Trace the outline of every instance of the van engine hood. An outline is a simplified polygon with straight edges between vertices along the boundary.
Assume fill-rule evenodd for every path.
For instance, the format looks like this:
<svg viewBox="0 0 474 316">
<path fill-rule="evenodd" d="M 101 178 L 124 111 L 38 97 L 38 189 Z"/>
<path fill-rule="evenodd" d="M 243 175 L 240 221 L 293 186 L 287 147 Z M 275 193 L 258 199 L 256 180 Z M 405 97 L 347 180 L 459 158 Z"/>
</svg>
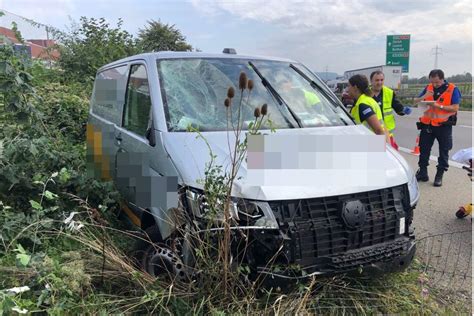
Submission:
<svg viewBox="0 0 474 316">
<path fill-rule="evenodd" d="M 361 125 L 278 130 L 273 133 L 262 130 L 264 140 L 284 139 L 284 142 L 273 148 L 280 148 L 286 154 L 279 154 L 277 150 L 266 150 L 262 153 L 251 151 L 241 166 L 231 194 L 236 197 L 265 201 L 285 200 L 324 197 L 362 192 L 405 184 L 409 181 L 409 174 L 396 155 L 382 144 L 382 150 L 359 150 L 365 146 L 355 148 L 352 143 L 345 143 L 347 139 L 365 139 L 369 139 L 375 137 L 371 131 Z M 202 190 L 205 170 L 210 161 L 210 149 L 215 157 L 214 164 L 223 166 L 223 170 L 230 171 L 230 158 L 229 153 L 235 138 L 232 132 L 219 131 L 217 132 L 201 132 L 206 141 L 196 133 L 180 132 L 171 133 L 167 132 L 161 134 L 164 146 L 177 170 L 182 184 Z M 307 146 L 322 140 L 334 139 L 333 143 L 328 145 L 323 152 L 311 149 Z M 270 155 L 276 155 L 274 160 Z"/>
</svg>

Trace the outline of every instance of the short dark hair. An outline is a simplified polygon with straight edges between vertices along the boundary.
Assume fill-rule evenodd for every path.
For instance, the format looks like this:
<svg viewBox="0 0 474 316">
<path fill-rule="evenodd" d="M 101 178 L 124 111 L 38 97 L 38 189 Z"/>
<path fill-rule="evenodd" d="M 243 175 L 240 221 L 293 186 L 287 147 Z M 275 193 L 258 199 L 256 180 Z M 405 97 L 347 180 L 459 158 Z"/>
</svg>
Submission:
<svg viewBox="0 0 474 316">
<path fill-rule="evenodd" d="M 367 77 L 363 75 L 357 74 L 356 74 L 349 79 L 349 83 L 353 86 L 356 86 L 360 92 L 369 96 L 373 95 L 372 94 L 372 92 L 370 88 L 369 87 L 369 83 Z"/>
<path fill-rule="evenodd" d="M 435 70 L 431 70 L 429 74 L 429 78 L 436 77 L 438 77 L 440 79 L 444 79 L 444 72 L 440 69 L 433 69 Z"/>
<path fill-rule="evenodd" d="M 384 75 L 384 73 L 380 70 L 375 70 L 377 71 L 373 71 L 370 75 L 370 80 L 372 80 L 375 75 L 380 75 L 378 74 Z"/>
</svg>

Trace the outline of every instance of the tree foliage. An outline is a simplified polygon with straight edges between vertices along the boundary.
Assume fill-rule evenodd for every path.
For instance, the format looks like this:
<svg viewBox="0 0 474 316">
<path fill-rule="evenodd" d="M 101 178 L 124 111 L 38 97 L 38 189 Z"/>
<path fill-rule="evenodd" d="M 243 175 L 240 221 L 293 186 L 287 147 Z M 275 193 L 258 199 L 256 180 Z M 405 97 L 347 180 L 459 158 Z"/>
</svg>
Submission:
<svg viewBox="0 0 474 316">
<path fill-rule="evenodd" d="M 103 18 L 98 19 L 92 18 L 81 17 L 79 25 L 74 25 L 71 33 L 64 33 L 59 36 L 60 43 L 59 48 L 60 51 L 59 66 L 64 72 L 65 79 L 82 82 L 92 82 L 95 76 L 97 69 L 106 64 L 119 59 L 136 54 L 136 44 L 131 34 L 122 29 L 123 20 L 119 19 L 116 27 L 112 26 Z"/>
<path fill-rule="evenodd" d="M 470 72 L 467 72 L 463 74 L 457 74 L 446 78 L 447 82 L 459 83 L 468 82 L 472 82 L 472 76 Z M 403 81 L 402 83 L 415 84 L 427 84 L 430 82 L 428 76 L 423 76 L 420 78 L 407 78 L 409 79 Z"/>
<path fill-rule="evenodd" d="M 148 25 L 143 29 L 139 29 L 139 45 L 141 50 L 145 52 L 148 51 L 192 51 L 192 46 L 186 42 L 186 37 L 174 26 L 176 25 L 165 24 L 159 21 L 148 21 Z"/>
</svg>

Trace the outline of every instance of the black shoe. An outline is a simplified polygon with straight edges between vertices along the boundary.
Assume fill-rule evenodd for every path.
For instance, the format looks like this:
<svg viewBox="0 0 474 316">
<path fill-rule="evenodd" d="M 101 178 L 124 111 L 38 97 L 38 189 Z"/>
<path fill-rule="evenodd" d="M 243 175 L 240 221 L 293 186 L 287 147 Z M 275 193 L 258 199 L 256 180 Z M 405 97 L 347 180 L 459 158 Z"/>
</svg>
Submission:
<svg viewBox="0 0 474 316">
<path fill-rule="evenodd" d="M 416 173 L 416 177 L 417 181 L 425 182 L 429 181 L 429 175 L 428 177 L 427 167 L 420 167 Z"/>
<path fill-rule="evenodd" d="M 442 185 L 442 181 L 444 170 L 438 169 L 437 174 L 436 172 L 435 179 L 433 185 L 436 187 L 441 187 Z"/>
</svg>

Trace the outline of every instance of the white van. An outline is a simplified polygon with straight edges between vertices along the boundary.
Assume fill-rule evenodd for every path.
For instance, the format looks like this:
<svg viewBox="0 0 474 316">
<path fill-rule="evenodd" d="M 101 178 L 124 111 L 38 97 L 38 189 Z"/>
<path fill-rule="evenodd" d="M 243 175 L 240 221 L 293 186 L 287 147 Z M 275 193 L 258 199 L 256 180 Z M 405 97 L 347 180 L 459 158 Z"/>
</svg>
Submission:
<svg viewBox="0 0 474 316">
<path fill-rule="evenodd" d="M 143 245 L 140 261 L 148 272 L 158 275 L 164 268 L 156 263 L 166 261 L 166 268 L 179 275 L 187 272 L 183 267 L 191 263 L 192 249 L 181 246 L 190 222 L 212 230 L 212 224 L 207 223 L 203 180 L 210 147 L 217 163 L 226 168 L 229 164 L 227 113 L 224 104 L 228 87 L 232 86 L 239 94 L 238 83 L 239 74 L 244 71 L 255 84 L 248 102 L 244 97 L 241 116 L 244 122 L 254 121 L 254 108 L 266 103 L 274 131 L 266 127 L 250 142 L 247 160 L 243 162 L 232 191 L 234 202 L 233 215 L 237 222 L 233 231 L 244 230 L 248 239 L 246 251 L 232 254 L 258 273 L 284 279 L 321 274 L 365 270 L 391 271 L 405 268 L 411 261 L 415 252 L 414 234 L 411 225 L 419 194 L 414 174 L 403 158 L 380 138 L 361 125 L 356 125 L 337 98 L 318 77 L 300 63 L 287 59 L 227 54 L 209 54 L 194 52 L 160 52 L 143 54 L 123 59 L 104 66 L 98 70 L 92 97 L 87 134 L 89 166 L 95 176 L 114 182 L 126 201 L 124 211 L 132 222 L 147 233 L 159 246 Z M 187 129 L 190 125 L 198 129 L 208 144 Z M 281 267 L 300 266 L 299 272 Z M 271 269 L 275 263 L 280 269 Z"/>
</svg>

